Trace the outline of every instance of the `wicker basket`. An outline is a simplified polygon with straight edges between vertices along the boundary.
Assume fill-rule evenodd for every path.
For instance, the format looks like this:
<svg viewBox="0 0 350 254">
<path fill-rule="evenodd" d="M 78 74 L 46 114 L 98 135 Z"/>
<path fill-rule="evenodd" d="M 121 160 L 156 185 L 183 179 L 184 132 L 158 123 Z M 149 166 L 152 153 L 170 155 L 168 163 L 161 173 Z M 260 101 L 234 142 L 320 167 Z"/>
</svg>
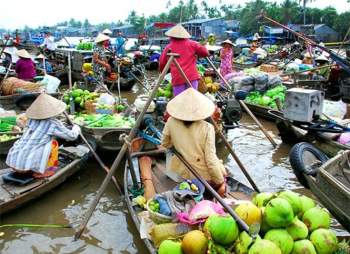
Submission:
<svg viewBox="0 0 350 254">
<path fill-rule="evenodd" d="M 278 67 L 275 65 L 267 64 L 263 64 L 260 66 L 260 70 L 264 72 L 276 72 L 278 71 Z"/>
<path fill-rule="evenodd" d="M 151 220 L 157 224 L 169 223 L 172 222 L 173 218 L 171 216 L 167 216 L 156 212 L 152 211 L 149 206 L 150 202 L 154 199 L 149 199 L 146 205 L 146 208 L 150 215 Z"/>
</svg>

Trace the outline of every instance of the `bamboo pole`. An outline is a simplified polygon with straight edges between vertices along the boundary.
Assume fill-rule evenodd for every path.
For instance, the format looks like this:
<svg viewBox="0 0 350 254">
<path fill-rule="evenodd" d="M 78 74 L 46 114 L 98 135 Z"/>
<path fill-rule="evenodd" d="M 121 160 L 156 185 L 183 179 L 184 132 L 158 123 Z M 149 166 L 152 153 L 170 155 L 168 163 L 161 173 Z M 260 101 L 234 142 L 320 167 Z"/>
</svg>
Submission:
<svg viewBox="0 0 350 254">
<path fill-rule="evenodd" d="M 212 117 L 210 119 L 216 131 L 223 140 L 226 146 L 236 162 L 246 177 L 250 184 L 251 184 L 255 191 L 260 192 L 259 188 L 257 186 L 242 163 L 236 154 L 233 150 L 232 146 L 229 143 L 224 135 L 221 131 L 218 126 L 215 122 Z M 177 68 L 181 74 L 182 76 L 191 87 L 191 83 L 188 79 L 186 75 L 177 61 L 174 58 L 174 63 Z"/>
<path fill-rule="evenodd" d="M 85 137 L 80 131 L 79 134 L 81 138 L 88 147 L 91 152 L 103 170 L 107 173 L 109 173 L 110 170 L 104 163 L 91 146 L 87 139 Z M 121 188 L 116 178 L 113 175 L 112 180 L 112 181 L 120 194 L 122 195 L 123 193 Z M 74 124 L 65 111 L 64 114 L 66 117 L 68 122 L 72 125 Z"/>
<path fill-rule="evenodd" d="M 240 104 L 254 121 L 258 126 L 261 130 L 265 136 L 271 143 L 275 148 L 277 145 L 276 143 L 263 126 L 260 122 L 251 111 L 244 102 L 245 101 L 238 100 L 238 101 Z M 206 59 L 210 65 L 224 82 L 228 89 L 230 90 L 230 86 L 227 81 L 218 70 L 209 58 L 207 57 Z"/>
<path fill-rule="evenodd" d="M 79 239 L 83 232 L 97 205 L 99 201 L 106 189 L 111 179 L 123 158 L 128 149 L 128 144 L 124 143 L 115 160 L 113 163 L 111 168 L 98 190 L 96 195 L 93 201 L 84 218 L 82 223 L 79 228 L 79 229 L 75 235 L 75 240 Z M 166 65 L 156 83 L 152 90 L 152 91 L 142 111 L 136 121 L 135 125 L 128 135 L 127 139 L 132 140 L 136 135 L 140 126 L 144 116 L 156 93 L 158 89 L 169 69 L 171 64 L 174 60 L 174 56 L 170 56 L 170 57 Z"/>
</svg>

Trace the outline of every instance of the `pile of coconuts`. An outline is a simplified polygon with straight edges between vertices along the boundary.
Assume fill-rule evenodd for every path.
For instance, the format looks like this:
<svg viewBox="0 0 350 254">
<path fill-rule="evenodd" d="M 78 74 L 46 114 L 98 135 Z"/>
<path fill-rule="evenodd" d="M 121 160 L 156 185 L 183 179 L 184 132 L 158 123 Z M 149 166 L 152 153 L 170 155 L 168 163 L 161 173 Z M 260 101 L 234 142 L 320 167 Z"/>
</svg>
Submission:
<svg viewBox="0 0 350 254">
<path fill-rule="evenodd" d="M 255 240 L 244 231 L 240 232 L 238 225 L 231 216 L 225 216 L 213 215 L 208 218 L 205 223 L 198 228 L 187 233 L 181 239 L 173 240 L 165 240 L 159 245 L 158 254 L 273 254 L 335 254 L 340 253 L 338 240 L 334 231 L 329 229 L 331 220 L 329 213 L 326 209 L 317 206 L 314 200 L 308 197 L 292 191 L 287 190 L 276 193 L 267 193 L 267 192 L 256 194 L 251 201 L 244 202 L 234 208 L 236 212 L 245 223 L 249 226 L 260 226 L 259 234 Z"/>
</svg>

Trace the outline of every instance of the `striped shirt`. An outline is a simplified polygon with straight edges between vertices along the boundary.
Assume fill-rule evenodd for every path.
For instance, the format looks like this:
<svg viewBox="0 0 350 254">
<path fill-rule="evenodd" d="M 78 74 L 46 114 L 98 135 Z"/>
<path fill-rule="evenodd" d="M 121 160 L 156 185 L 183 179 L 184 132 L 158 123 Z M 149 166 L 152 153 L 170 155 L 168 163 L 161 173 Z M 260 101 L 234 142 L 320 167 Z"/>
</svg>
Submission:
<svg viewBox="0 0 350 254">
<path fill-rule="evenodd" d="M 41 173 L 44 173 L 47 167 L 47 163 L 51 152 L 51 143 L 53 138 L 56 137 L 62 138 L 68 140 L 75 140 L 78 136 L 80 132 L 67 129 L 60 121 L 54 118 L 42 120 L 36 120 L 30 119 L 22 137 L 17 141 L 10 150 L 7 157 L 6 162 L 8 166 L 17 170 L 26 171 L 30 170 Z"/>
</svg>

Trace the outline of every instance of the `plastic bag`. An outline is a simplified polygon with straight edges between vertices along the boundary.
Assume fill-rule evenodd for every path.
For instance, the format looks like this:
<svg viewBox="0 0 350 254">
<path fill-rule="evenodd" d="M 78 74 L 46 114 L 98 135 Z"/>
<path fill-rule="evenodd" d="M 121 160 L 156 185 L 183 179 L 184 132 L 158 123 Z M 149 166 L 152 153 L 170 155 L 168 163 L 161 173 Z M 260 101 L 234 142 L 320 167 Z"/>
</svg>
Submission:
<svg viewBox="0 0 350 254">
<path fill-rule="evenodd" d="M 299 70 L 299 65 L 296 63 L 291 63 L 287 65 L 286 68 L 286 72 L 289 73 L 298 72 Z"/>
<path fill-rule="evenodd" d="M 274 88 L 282 84 L 282 78 L 279 76 L 269 76 L 268 81 L 268 87 L 269 89 Z"/>
<path fill-rule="evenodd" d="M 323 100 L 323 113 L 329 117 L 339 119 L 343 119 L 347 113 L 347 104 L 341 101 L 342 100 L 336 101 Z"/>
<path fill-rule="evenodd" d="M 264 73 L 262 73 L 254 75 L 255 84 L 258 85 L 264 85 L 266 86 L 268 82 L 268 78 L 269 78 L 268 74 Z"/>
<path fill-rule="evenodd" d="M 40 83 L 41 85 L 45 86 L 46 92 L 49 93 L 54 93 L 56 92 L 58 87 L 59 87 L 61 81 L 57 78 L 53 76 L 49 75 L 45 75 L 43 79 Z"/>
<path fill-rule="evenodd" d="M 115 103 L 115 98 L 111 95 L 107 93 L 102 93 L 104 94 L 101 94 L 98 100 L 98 104 L 110 105 L 114 105 Z"/>
</svg>

